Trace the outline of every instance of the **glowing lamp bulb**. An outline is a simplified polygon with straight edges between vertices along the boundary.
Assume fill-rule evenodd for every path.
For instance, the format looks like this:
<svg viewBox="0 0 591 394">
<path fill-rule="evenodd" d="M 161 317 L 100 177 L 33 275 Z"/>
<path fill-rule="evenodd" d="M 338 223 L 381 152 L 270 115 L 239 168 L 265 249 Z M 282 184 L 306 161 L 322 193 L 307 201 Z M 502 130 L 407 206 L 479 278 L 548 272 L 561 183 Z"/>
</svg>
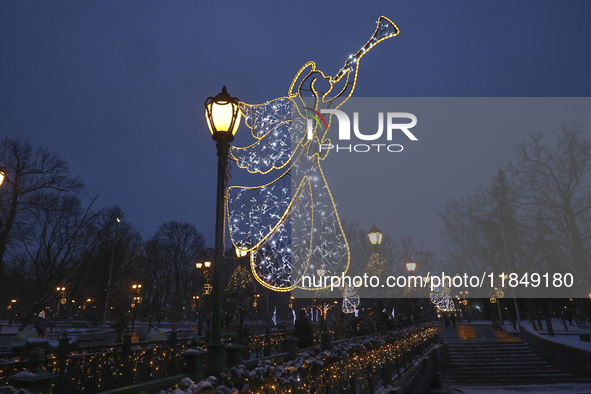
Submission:
<svg viewBox="0 0 591 394">
<path fill-rule="evenodd" d="M 235 250 L 236 254 L 236 256 L 240 258 L 245 257 L 248 253 L 248 249 L 244 246 L 236 246 Z"/>
<path fill-rule="evenodd" d="M 377 246 L 381 244 L 383 236 L 383 234 L 373 223 L 373 226 L 369 231 L 367 235 L 369 240 L 371 244 Z"/>
<path fill-rule="evenodd" d="M 416 270 L 417 266 L 418 265 L 414 262 L 410 261 L 406 263 L 406 269 L 410 272 L 414 272 Z"/>
<path fill-rule="evenodd" d="M 232 97 L 228 94 L 225 85 L 221 93 L 214 97 L 209 97 L 205 103 L 205 114 L 208 126 L 212 134 L 212 138 L 217 141 L 222 140 L 228 142 L 232 141 L 240 123 L 241 115 L 238 99 Z"/>
</svg>

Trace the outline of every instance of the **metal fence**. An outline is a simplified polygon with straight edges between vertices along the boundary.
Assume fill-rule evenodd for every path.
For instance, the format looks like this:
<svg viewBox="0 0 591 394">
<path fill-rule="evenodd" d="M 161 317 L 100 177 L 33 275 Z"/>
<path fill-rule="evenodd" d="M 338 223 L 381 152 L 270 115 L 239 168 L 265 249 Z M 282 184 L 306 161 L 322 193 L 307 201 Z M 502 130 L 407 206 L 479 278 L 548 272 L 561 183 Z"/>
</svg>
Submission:
<svg viewBox="0 0 591 394">
<path fill-rule="evenodd" d="M 185 362 L 181 354 L 190 348 L 198 348 L 205 349 L 206 338 L 190 338 L 178 339 L 174 329 L 167 340 L 154 342 L 131 342 L 131 334 L 123 335 L 123 343 L 73 348 L 65 334 L 59 339 L 59 347 L 45 350 L 45 361 L 41 366 L 45 372 L 54 375 L 52 392 L 65 394 L 78 393 L 92 394 L 125 386 L 148 382 L 180 374 L 185 371 Z M 245 346 L 242 356 L 243 360 L 255 360 L 288 351 L 285 345 L 288 334 L 285 330 L 273 332 L 269 330 L 249 334 L 247 329 L 242 329 L 235 337 L 225 336 L 224 343 L 234 342 Z M 0 353 L 0 387 L 6 384 L 11 376 L 31 369 L 30 350 L 26 352 Z M 384 368 L 389 368 L 387 363 L 365 363 L 355 375 L 355 380 L 347 383 L 350 378 L 340 373 L 332 373 L 339 376 L 338 384 L 345 385 L 349 384 L 375 386 L 369 379 Z M 394 362 L 392 368 L 400 368 L 408 360 L 412 360 L 413 352 L 418 354 L 415 347 L 401 348 L 388 356 Z M 310 379 L 308 386 L 313 384 L 333 386 L 337 383 L 330 380 L 327 375 L 303 376 L 300 379 Z M 321 333 L 318 328 L 315 333 L 316 344 L 320 344 Z M 369 375 L 358 372 L 369 368 L 373 371 Z M 331 336 L 329 331 L 325 328 L 324 335 Z"/>
</svg>

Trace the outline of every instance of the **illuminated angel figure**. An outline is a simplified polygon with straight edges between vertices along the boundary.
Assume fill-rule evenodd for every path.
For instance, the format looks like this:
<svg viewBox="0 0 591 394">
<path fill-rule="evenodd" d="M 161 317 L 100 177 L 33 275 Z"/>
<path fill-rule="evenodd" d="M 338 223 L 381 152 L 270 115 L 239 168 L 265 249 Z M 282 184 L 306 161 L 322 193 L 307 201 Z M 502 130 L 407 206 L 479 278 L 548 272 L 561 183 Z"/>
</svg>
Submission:
<svg viewBox="0 0 591 394">
<path fill-rule="evenodd" d="M 442 285 L 433 287 L 430 293 L 430 297 L 431 301 L 439 310 L 447 312 L 455 310 L 455 305 L 453 300 L 451 296 L 451 289 Z"/>
<path fill-rule="evenodd" d="M 355 287 L 353 286 L 347 286 L 339 288 L 341 289 L 343 299 L 342 306 L 342 311 L 345 313 L 354 313 L 358 306 L 360 302 L 360 298 Z"/>
<path fill-rule="evenodd" d="M 252 173 L 265 174 L 278 171 L 278 176 L 270 183 L 255 187 L 231 186 L 228 191 L 228 221 L 232 241 L 235 246 L 251 253 L 251 269 L 256 279 L 266 287 L 278 291 L 289 291 L 295 288 L 302 288 L 302 276 L 307 275 L 341 275 L 349 268 L 349 250 L 329 187 L 324 176 L 320 163 L 326 156 L 327 152 L 318 153 L 319 144 L 329 144 L 326 134 L 331 123 L 331 116 L 314 125 L 307 120 L 322 109 L 337 109 L 350 97 L 355 87 L 360 60 L 376 44 L 399 33 L 398 28 L 387 18 L 379 17 L 374 35 L 358 52 L 347 59 L 343 68 L 333 77 L 325 76 L 313 62 L 306 63 L 298 72 L 292 82 L 287 96 L 259 105 L 241 103 L 241 110 L 256 142 L 247 148 L 232 147 L 230 154 L 240 167 Z M 308 124 L 313 128 L 312 138 L 308 137 Z"/>
</svg>

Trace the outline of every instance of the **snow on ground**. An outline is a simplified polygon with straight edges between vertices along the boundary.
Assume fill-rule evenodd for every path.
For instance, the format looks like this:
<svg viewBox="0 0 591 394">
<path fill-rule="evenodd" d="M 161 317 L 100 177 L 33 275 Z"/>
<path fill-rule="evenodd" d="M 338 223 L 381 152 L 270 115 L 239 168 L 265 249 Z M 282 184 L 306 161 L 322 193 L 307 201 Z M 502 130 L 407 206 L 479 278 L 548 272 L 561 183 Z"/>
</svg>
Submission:
<svg viewBox="0 0 591 394">
<path fill-rule="evenodd" d="M 591 394 L 591 385 L 587 384 L 549 384 L 545 385 L 526 385 L 504 386 L 475 386 L 471 387 L 467 386 L 457 387 L 450 387 L 450 392 L 456 394 L 503 394 L 528 393 L 535 394 L 539 393 L 544 394 Z"/>
<path fill-rule="evenodd" d="M 528 321 L 522 321 L 521 325 L 532 333 L 543 338 L 571 346 L 591 351 L 591 342 L 584 342 L 579 339 L 579 333 L 587 333 L 591 334 L 591 330 L 587 329 L 582 329 L 576 326 L 568 326 L 569 331 L 565 331 L 562 321 L 558 319 L 552 319 L 552 324 L 555 335 L 554 337 L 549 336 L 546 330 L 546 321 L 542 319 L 543 329 L 536 332 Z M 503 325 L 503 331 L 514 333 L 519 333 L 519 326 L 516 330 L 509 322 L 505 321 Z M 472 321 L 470 325 L 491 325 L 491 321 Z M 463 321 L 461 324 L 467 325 L 467 321 Z"/>
<path fill-rule="evenodd" d="M 552 323 L 555 334 L 554 338 L 550 336 L 545 329 L 545 321 L 543 321 L 544 329 L 540 331 L 535 331 L 532 326 L 528 321 L 522 321 L 521 325 L 531 333 L 545 339 L 586 350 L 591 352 L 591 342 L 586 342 L 579 339 L 579 333 L 591 333 L 591 330 L 585 329 L 580 329 L 579 327 L 573 326 L 568 327 L 569 331 L 564 331 L 564 326 L 560 320 L 554 319 L 553 318 Z M 504 326 L 505 331 L 514 332 L 514 331 L 512 326 Z"/>
<path fill-rule="evenodd" d="M 0 394 L 34 394 L 24 389 L 17 389 L 11 386 L 0 386 Z"/>
</svg>

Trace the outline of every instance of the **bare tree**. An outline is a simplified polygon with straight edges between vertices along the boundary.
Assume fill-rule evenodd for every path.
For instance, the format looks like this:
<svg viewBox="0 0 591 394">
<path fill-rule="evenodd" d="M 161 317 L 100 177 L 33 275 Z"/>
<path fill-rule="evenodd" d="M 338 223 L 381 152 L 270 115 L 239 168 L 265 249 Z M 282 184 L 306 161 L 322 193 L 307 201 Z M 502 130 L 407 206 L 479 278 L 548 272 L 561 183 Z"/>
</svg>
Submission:
<svg viewBox="0 0 591 394">
<path fill-rule="evenodd" d="M 193 287 L 191 282 L 195 277 L 195 263 L 207 253 L 203 236 L 192 224 L 171 221 L 161 225 L 146 247 L 148 263 L 152 270 L 150 274 L 153 291 L 157 294 L 162 306 L 168 304 L 173 319 L 178 320 L 184 315 L 182 308 Z"/>
<path fill-rule="evenodd" d="M 98 240 L 91 265 L 88 274 L 92 279 L 90 288 L 95 292 L 94 296 L 102 306 L 102 321 L 103 325 L 107 319 L 111 301 L 114 297 L 120 301 L 126 298 L 129 294 L 130 289 L 127 285 L 134 279 L 139 281 L 141 276 L 135 269 L 138 262 L 137 256 L 141 255 L 143 246 L 141 238 L 135 227 L 124 219 L 125 214 L 117 205 L 100 211 L 97 216 L 96 226 Z"/>
<path fill-rule="evenodd" d="M 546 144 L 546 135 L 540 134 L 532 135 L 530 139 L 517 146 L 515 160 L 508 165 L 517 188 L 517 202 L 522 212 L 522 217 L 528 220 L 530 224 L 544 230 L 545 241 L 554 245 L 568 256 L 563 263 L 568 270 L 579 275 L 587 275 L 591 269 L 589 254 L 591 247 L 591 141 L 583 139 L 582 131 L 579 125 L 575 124 L 571 127 L 563 126 L 560 135 L 553 145 Z M 540 231 L 530 233 L 539 236 Z"/>
<path fill-rule="evenodd" d="M 459 270 L 469 273 L 500 269 L 511 272 L 517 270 L 522 274 L 533 271 L 546 272 L 572 272 L 579 290 L 588 288 L 591 267 L 589 255 L 591 251 L 591 141 L 584 139 L 580 127 L 575 123 L 572 127 L 562 126 L 560 134 L 554 143 L 548 143 L 545 134 L 534 134 L 526 141 L 516 146 L 515 159 L 509 162 L 505 170 L 499 170 L 490 187 L 476 189 L 474 193 L 448 201 L 442 216 L 451 247 L 450 255 Z M 538 314 L 533 307 L 531 316 Z M 527 306 L 534 306 L 530 301 Z M 548 319 L 549 331 L 551 325 Z"/>
<path fill-rule="evenodd" d="M 45 194 L 37 198 L 40 207 L 45 208 L 31 211 L 27 222 L 18 222 L 14 228 L 15 232 L 14 238 L 18 242 L 20 253 L 14 256 L 17 264 L 28 279 L 27 284 L 31 286 L 27 292 L 32 301 L 20 309 L 27 312 L 26 318 L 21 321 L 23 326 L 30 321 L 39 308 L 58 296 L 55 290 L 56 286 L 63 286 L 70 287 L 74 280 L 86 268 L 95 247 L 97 239 L 94 229 L 94 222 L 97 216 L 91 210 L 93 200 L 87 207 L 83 206 L 80 199 L 74 196 L 55 194 Z M 77 289 L 69 287 L 68 300 L 72 300 Z"/>
<path fill-rule="evenodd" d="M 7 138 L 0 142 L 0 165 L 6 168 L 6 177 L 3 184 L 0 188 L 0 283 L 4 278 L 4 257 L 11 239 L 11 232 L 18 223 L 25 223 L 29 220 L 35 220 L 35 214 L 39 209 L 44 210 L 48 200 L 44 197 L 48 192 L 63 194 L 77 194 L 83 191 L 83 184 L 78 178 L 69 176 L 67 163 L 56 154 L 42 148 L 34 150 L 29 142 L 24 140 Z"/>
</svg>

